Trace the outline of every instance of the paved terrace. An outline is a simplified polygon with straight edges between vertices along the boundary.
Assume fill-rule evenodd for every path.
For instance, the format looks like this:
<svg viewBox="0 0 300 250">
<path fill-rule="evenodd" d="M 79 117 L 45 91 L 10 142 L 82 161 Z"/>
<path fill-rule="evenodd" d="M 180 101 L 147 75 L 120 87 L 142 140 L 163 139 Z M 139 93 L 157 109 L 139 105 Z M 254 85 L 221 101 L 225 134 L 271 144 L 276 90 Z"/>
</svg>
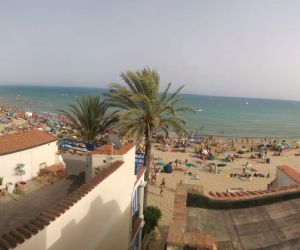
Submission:
<svg viewBox="0 0 300 250">
<path fill-rule="evenodd" d="M 251 207 L 239 209 L 210 209 L 201 207 L 200 202 L 198 207 L 186 207 L 188 193 L 198 194 L 203 196 L 203 187 L 196 185 L 179 184 L 177 187 L 174 202 L 174 212 L 167 239 L 168 250 L 178 249 L 182 249 L 187 246 L 193 249 L 224 250 L 230 250 L 235 249 L 239 250 L 256 249 L 275 250 L 284 249 L 295 250 L 300 249 L 300 200 L 299 195 L 289 197 L 298 197 L 293 199 L 289 198 L 288 200 L 261 206 L 256 206 L 253 202 Z M 300 174 L 287 166 L 281 166 L 280 169 L 293 179 L 297 184 L 284 187 L 279 187 L 271 190 L 271 192 L 259 191 L 250 193 L 248 192 L 240 192 L 240 194 L 232 196 L 227 193 L 223 193 L 218 195 L 213 193 L 208 194 L 208 198 L 212 200 L 228 203 L 246 201 L 255 201 L 268 199 L 268 197 L 279 196 L 285 197 L 292 194 L 299 194 L 300 188 Z"/>
<path fill-rule="evenodd" d="M 3 203 L 0 199 L 0 235 L 8 232 L 23 224 L 27 223 L 30 219 L 34 218 L 43 211 L 51 207 L 71 192 L 74 187 L 72 185 L 74 182 L 76 176 L 79 172 L 84 171 L 85 157 L 81 157 L 76 155 L 65 154 L 64 158 L 67 165 L 67 172 L 69 177 L 63 179 L 53 184 L 38 188 L 34 191 L 23 196 L 18 196 L 17 200 L 9 199 L 11 200 Z"/>
<path fill-rule="evenodd" d="M 186 232 L 199 231 L 211 235 L 216 243 L 218 249 L 227 244 L 227 249 L 268 249 L 272 250 L 287 249 L 300 249 L 300 199 L 296 199 L 269 205 L 243 209 L 213 210 L 198 208 L 187 208 Z"/>
</svg>

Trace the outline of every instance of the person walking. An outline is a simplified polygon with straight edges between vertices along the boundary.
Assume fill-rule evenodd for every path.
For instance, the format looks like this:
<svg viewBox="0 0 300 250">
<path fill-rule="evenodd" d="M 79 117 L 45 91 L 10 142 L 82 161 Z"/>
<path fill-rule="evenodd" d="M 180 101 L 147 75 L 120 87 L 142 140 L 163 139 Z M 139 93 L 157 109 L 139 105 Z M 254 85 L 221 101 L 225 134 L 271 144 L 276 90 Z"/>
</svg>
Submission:
<svg viewBox="0 0 300 250">
<path fill-rule="evenodd" d="M 162 187 L 165 188 L 165 178 L 163 177 L 161 184 Z"/>
</svg>

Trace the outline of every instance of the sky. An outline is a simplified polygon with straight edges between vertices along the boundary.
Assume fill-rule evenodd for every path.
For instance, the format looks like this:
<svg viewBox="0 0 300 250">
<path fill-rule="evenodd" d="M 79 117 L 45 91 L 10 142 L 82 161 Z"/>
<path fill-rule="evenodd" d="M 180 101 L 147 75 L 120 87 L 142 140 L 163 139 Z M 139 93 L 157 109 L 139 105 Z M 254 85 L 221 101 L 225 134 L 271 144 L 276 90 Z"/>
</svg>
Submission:
<svg viewBox="0 0 300 250">
<path fill-rule="evenodd" d="M 34 1 L 0 0 L 0 84 L 15 84 L 108 87 L 111 82 L 121 82 L 120 73 L 129 70 L 137 70 L 147 66 L 155 68 L 161 75 L 161 88 L 171 81 L 174 88 L 185 84 L 183 92 L 197 94 L 289 99 L 300 100 L 300 1 L 270 1 L 266 0 L 236 1 L 191 0 L 187 1 L 169 0 L 141 0 L 99 1 L 56 0 Z"/>
</svg>

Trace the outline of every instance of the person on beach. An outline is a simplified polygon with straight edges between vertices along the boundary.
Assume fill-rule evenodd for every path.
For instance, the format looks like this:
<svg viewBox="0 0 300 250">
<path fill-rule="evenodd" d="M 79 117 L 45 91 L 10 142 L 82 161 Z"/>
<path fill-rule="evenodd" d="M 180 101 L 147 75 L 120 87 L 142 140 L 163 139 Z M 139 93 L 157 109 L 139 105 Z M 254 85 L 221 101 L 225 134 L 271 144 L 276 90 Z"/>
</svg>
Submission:
<svg viewBox="0 0 300 250">
<path fill-rule="evenodd" d="M 153 177 L 154 175 L 153 179 L 155 185 L 156 184 L 157 176 L 157 172 L 155 171 Z"/>
<path fill-rule="evenodd" d="M 245 166 L 246 170 L 247 168 L 248 170 L 249 162 L 246 162 Z"/>
<path fill-rule="evenodd" d="M 150 178 L 150 182 L 153 186 L 154 184 L 154 173 L 151 173 Z"/>
<path fill-rule="evenodd" d="M 153 171 L 155 172 L 151 174 L 150 177 L 150 183 L 153 185 L 157 184 L 156 183 L 156 171 Z"/>
<path fill-rule="evenodd" d="M 160 189 L 160 196 L 163 197 L 163 190 L 164 192 L 163 187 L 161 184 Z"/>
<path fill-rule="evenodd" d="M 264 159 L 266 163 L 266 161 L 268 152 L 267 148 L 264 153 Z"/>
<path fill-rule="evenodd" d="M 164 176 L 161 183 L 161 187 L 165 188 L 165 179 Z"/>
<path fill-rule="evenodd" d="M 178 161 L 179 162 L 177 158 L 174 162 L 175 162 L 177 168 L 178 165 Z"/>
</svg>

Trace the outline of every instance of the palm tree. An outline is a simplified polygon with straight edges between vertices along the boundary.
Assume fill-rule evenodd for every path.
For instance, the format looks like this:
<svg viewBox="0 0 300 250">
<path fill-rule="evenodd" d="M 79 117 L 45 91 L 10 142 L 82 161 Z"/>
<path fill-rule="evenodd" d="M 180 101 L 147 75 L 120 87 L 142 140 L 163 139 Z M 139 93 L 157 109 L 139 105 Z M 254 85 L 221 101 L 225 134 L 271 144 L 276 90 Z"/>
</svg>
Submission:
<svg viewBox="0 0 300 250">
<path fill-rule="evenodd" d="M 159 93 L 160 77 L 157 71 L 145 67 L 143 70 L 134 72 L 130 71 L 121 74 L 121 78 L 123 79 L 127 86 L 123 86 L 119 84 L 114 84 L 106 95 L 108 103 L 112 106 L 124 110 L 120 116 L 120 126 L 127 135 L 132 137 L 145 139 L 145 163 L 146 169 L 145 178 L 148 179 L 149 175 L 149 170 L 151 158 L 151 145 L 153 135 L 157 132 L 162 131 L 167 132 L 171 129 L 178 134 L 186 132 L 185 125 L 185 120 L 177 116 L 178 112 L 190 110 L 189 108 L 181 108 L 176 105 L 181 98 L 177 95 L 183 87 L 178 88 L 174 93 L 169 94 L 171 84 L 170 82 L 161 94 Z"/>
<path fill-rule="evenodd" d="M 70 120 L 74 129 L 78 130 L 83 139 L 90 143 L 93 143 L 101 139 L 102 135 L 108 131 L 116 124 L 118 120 L 117 111 L 108 114 L 108 105 L 106 100 L 101 101 L 99 96 L 89 96 L 85 97 L 81 97 L 80 99 L 77 99 L 75 104 L 70 104 L 69 107 L 70 107 L 69 111 L 59 110 L 61 112 Z"/>
</svg>

